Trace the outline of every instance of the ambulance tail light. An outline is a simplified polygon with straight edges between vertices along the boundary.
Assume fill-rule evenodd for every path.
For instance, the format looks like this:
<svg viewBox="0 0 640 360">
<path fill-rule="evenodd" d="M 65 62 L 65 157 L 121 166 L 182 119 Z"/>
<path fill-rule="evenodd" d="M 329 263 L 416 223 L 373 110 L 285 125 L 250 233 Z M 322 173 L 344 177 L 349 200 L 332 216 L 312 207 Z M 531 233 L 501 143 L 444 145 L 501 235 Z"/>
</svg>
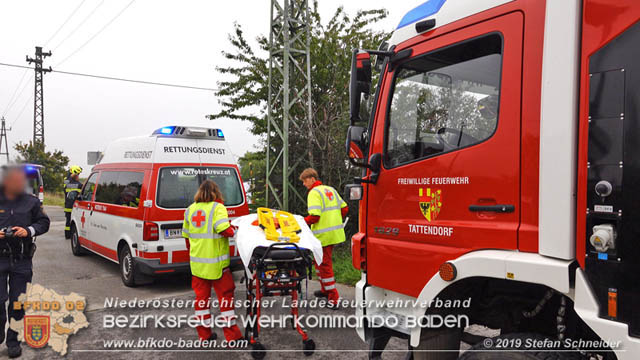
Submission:
<svg viewBox="0 0 640 360">
<path fill-rule="evenodd" d="M 39 190 L 38 197 L 41 202 L 45 201 L 44 200 L 44 189 L 42 185 L 39 186 Z"/>
<path fill-rule="evenodd" d="M 352 264 L 354 268 L 362 271 L 366 271 L 366 250 L 365 233 L 359 232 L 352 236 L 351 243 L 352 260 Z"/>
<path fill-rule="evenodd" d="M 158 241 L 159 239 L 159 228 L 157 224 L 152 222 L 144 222 L 143 233 L 143 240 L 148 241 Z"/>
</svg>

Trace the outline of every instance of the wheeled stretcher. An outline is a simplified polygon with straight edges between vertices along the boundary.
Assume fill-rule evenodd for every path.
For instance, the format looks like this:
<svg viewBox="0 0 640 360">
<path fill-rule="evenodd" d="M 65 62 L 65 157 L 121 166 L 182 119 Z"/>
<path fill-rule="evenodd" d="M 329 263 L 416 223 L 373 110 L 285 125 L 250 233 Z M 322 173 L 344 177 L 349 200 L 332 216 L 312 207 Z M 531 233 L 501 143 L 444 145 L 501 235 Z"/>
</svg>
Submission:
<svg viewBox="0 0 640 360">
<path fill-rule="evenodd" d="M 249 318 L 245 330 L 245 338 L 249 340 L 252 347 L 252 356 L 256 359 L 262 359 L 266 354 L 266 348 L 260 341 L 260 331 L 259 320 L 262 313 L 261 305 L 264 297 L 277 296 L 291 296 L 292 328 L 298 332 L 302 339 L 302 350 L 305 355 L 310 356 L 315 351 L 315 343 L 299 325 L 297 320 L 299 313 L 297 305 L 299 298 L 303 297 L 303 282 L 306 288 L 312 276 L 313 261 L 322 263 L 322 248 L 320 242 L 315 238 L 302 217 L 284 214 L 284 216 L 272 217 L 261 209 L 263 213 L 248 215 L 235 220 L 231 223 L 239 227 L 235 241 L 237 248 L 245 266 L 245 277 L 248 303 L 247 314 Z M 275 230 L 280 224 L 274 224 L 274 217 L 283 223 L 276 235 Z"/>
</svg>

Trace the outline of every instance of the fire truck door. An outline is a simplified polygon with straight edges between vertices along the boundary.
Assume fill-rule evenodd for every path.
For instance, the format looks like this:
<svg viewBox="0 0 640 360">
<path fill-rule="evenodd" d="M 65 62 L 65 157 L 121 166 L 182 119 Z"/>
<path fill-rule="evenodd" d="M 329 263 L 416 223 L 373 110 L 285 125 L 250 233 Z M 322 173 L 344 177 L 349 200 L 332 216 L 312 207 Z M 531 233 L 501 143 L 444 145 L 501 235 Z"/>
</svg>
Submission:
<svg viewBox="0 0 640 360">
<path fill-rule="evenodd" d="M 382 165 L 377 183 L 368 187 L 367 257 L 369 282 L 380 287 L 416 295 L 442 263 L 476 249 L 517 249 L 517 230 L 519 225 L 521 56 L 523 19 L 521 13 L 512 13 L 414 45 L 412 56 L 387 74 L 383 86 L 383 96 L 376 119 L 372 153 L 382 153 Z M 409 274 L 406 281 L 398 281 L 397 274 Z"/>
</svg>

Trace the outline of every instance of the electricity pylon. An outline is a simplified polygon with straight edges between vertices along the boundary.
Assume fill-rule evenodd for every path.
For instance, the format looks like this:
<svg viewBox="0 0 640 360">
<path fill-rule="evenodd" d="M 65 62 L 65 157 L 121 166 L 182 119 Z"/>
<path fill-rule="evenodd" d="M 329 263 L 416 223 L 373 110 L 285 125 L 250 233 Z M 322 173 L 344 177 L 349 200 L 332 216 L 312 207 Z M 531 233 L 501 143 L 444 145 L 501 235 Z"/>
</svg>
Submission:
<svg viewBox="0 0 640 360">
<path fill-rule="evenodd" d="M 294 184 L 299 164 L 306 160 L 309 164 L 313 164 L 312 151 L 295 153 L 296 159 L 290 157 L 290 139 L 297 134 L 306 134 L 310 141 L 313 134 L 311 124 L 310 23 L 308 0 L 271 0 L 271 16 L 269 41 L 268 116 L 266 166 L 266 206 L 276 206 L 284 211 L 301 207 L 294 204 L 304 204 L 305 200 L 295 188 Z"/>
</svg>

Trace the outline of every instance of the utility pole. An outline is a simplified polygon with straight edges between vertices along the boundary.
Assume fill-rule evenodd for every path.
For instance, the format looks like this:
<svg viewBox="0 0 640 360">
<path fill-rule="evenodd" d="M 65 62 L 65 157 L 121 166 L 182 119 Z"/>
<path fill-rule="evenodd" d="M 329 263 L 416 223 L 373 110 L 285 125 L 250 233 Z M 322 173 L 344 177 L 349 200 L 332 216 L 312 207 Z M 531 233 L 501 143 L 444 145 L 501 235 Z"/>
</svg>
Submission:
<svg viewBox="0 0 640 360">
<path fill-rule="evenodd" d="M 35 49 L 35 58 L 26 57 L 26 61 L 30 64 L 34 64 L 35 77 L 34 104 L 34 114 L 33 137 L 33 145 L 39 142 L 44 147 L 45 142 L 44 137 L 44 116 L 43 93 L 43 74 L 52 71 L 51 66 L 47 69 L 43 68 L 43 61 L 45 57 L 51 56 L 51 52 L 43 52 L 42 47 L 36 46 Z"/>
<path fill-rule="evenodd" d="M 7 138 L 7 131 L 11 130 L 11 128 L 7 129 L 6 126 L 5 119 L 3 116 L 1 120 L 0 135 L 0 157 L 5 154 L 7 165 L 9 162 L 8 141 Z M 3 144 L 4 146 L 4 153 L 3 150 Z"/>
<path fill-rule="evenodd" d="M 275 206 L 286 211 L 302 207 L 306 200 L 295 187 L 298 166 L 305 160 L 309 164 L 313 163 L 311 144 L 308 144 L 307 151 L 297 151 L 295 161 L 291 162 L 290 153 L 290 140 L 299 142 L 300 135 L 312 136 L 311 107 L 310 46 L 310 24 L 308 0 L 271 0 L 271 12 L 269 41 L 268 116 L 266 170 L 266 206 Z M 270 195 L 274 196 L 270 202 Z"/>
</svg>

